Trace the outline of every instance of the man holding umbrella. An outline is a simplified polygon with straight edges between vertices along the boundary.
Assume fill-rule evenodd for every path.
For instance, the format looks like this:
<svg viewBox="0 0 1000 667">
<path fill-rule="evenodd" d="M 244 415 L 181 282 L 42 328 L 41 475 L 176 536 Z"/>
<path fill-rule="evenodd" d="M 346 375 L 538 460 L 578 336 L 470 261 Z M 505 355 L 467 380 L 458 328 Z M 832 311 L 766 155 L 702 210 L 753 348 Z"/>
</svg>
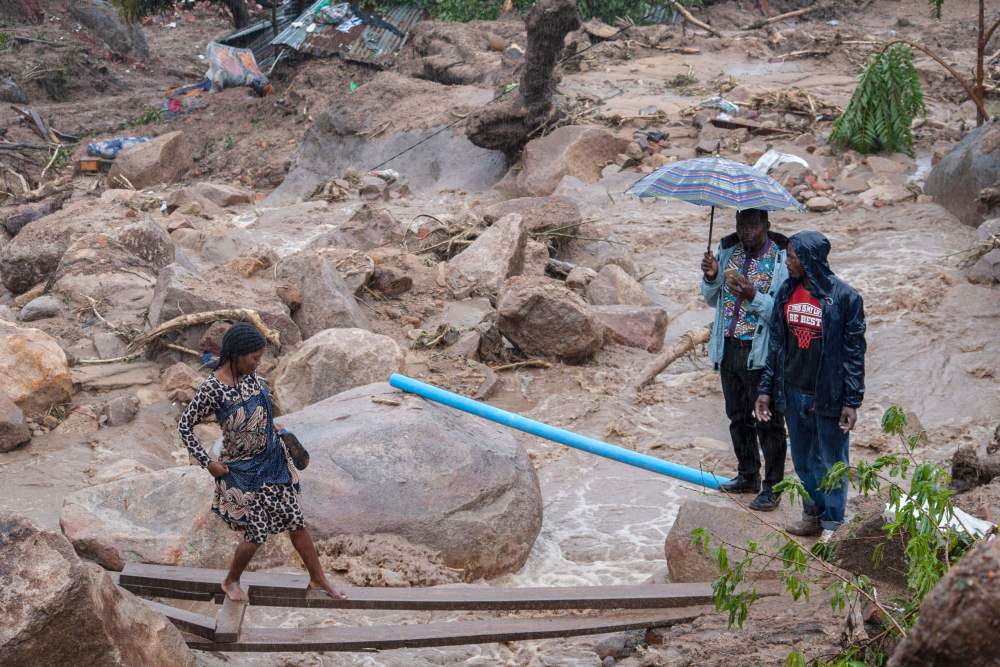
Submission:
<svg viewBox="0 0 1000 667">
<path fill-rule="evenodd" d="M 717 309 L 709 345 L 709 358 L 720 372 L 726 414 L 730 422 L 730 432 L 738 465 L 738 476 L 722 488 L 730 493 L 760 493 L 751 503 L 751 508 L 763 511 L 775 510 L 781 500 L 772 488 L 783 479 L 786 453 L 786 437 L 783 417 L 776 412 L 767 423 L 755 420 L 754 406 L 769 347 L 771 313 L 776 292 L 788 276 L 785 260 L 786 237 L 770 231 L 767 211 L 756 209 L 737 211 L 737 232 L 721 239 L 717 256 L 707 250 L 701 262 L 703 277 L 701 289 L 706 302 Z M 761 452 L 763 453 L 764 477 L 761 485 Z"/>
</svg>

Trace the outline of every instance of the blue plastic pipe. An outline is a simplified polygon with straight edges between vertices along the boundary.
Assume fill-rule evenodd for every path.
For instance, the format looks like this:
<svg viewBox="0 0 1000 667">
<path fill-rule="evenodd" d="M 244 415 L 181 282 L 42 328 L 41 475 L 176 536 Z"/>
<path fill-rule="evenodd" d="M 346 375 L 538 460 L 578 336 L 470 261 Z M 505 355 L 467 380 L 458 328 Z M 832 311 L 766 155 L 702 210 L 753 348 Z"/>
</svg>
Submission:
<svg viewBox="0 0 1000 667">
<path fill-rule="evenodd" d="M 718 489 L 719 485 L 730 481 L 712 473 L 677 464 L 577 434 L 521 416 L 399 374 L 392 374 L 389 381 L 390 385 L 396 388 L 500 424 L 518 430 L 596 455 L 713 489 Z"/>
</svg>

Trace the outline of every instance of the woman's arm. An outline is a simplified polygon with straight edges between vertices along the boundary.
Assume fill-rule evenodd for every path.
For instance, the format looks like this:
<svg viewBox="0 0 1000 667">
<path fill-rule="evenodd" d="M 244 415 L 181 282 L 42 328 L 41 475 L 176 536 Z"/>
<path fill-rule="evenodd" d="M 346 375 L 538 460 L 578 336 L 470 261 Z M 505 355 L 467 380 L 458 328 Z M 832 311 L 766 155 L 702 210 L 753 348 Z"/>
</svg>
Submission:
<svg viewBox="0 0 1000 667">
<path fill-rule="evenodd" d="M 206 381 L 201 386 L 195 396 L 181 415 L 178 425 L 178 429 L 181 439 L 191 456 L 196 459 L 203 468 L 207 468 L 212 462 L 211 458 L 194 433 L 194 427 L 218 407 L 218 396 L 211 389 L 210 383 Z"/>
</svg>

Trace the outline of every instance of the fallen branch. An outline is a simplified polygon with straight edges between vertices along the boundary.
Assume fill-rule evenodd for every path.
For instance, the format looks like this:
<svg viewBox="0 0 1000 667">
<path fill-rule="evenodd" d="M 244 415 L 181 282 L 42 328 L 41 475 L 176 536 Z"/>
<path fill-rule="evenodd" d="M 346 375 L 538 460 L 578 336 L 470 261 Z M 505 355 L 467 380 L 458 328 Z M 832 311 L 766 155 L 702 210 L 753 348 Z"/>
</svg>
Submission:
<svg viewBox="0 0 1000 667">
<path fill-rule="evenodd" d="M 551 363 L 547 361 L 539 359 L 533 359 L 492 367 L 490 367 L 492 371 L 498 372 L 517 369 L 518 368 L 529 367 L 533 367 L 546 369 L 551 368 Z"/>
<path fill-rule="evenodd" d="M 684 334 L 678 342 L 652 360 L 642 371 L 631 386 L 633 391 L 637 391 L 654 380 L 658 374 L 679 358 L 693 351 L 700 345 L 707 343 L 710 338 L 710 328 L 706 327 L 701 329 L 692 330 Z"/>
<path fill-rule="evenodd" d="M 780 14 L 770 18 L 760 20 L 744 28 L 744 30 L 753 30 L 760 29 L 772 24 L 792 18 L 801 16 L 823 9 L 828 9 L 830 5 L 818 3 L 808 7 Z"/>
<path fill-rule="evenodd" d="M 188 314 L 174 318 L 135 338 L 129 345 L 129 352 L 135 352 L 148 346 L 160 338 L 170 333 L 186 328 L 223 320 L 245 321 L 254 325 L 276 348 L 281 349 L 280 336 L 278 332 L 271 329 L 266 325 L 256 311 L 249 309 L 226 309 L 220 310 Z"/>
<path fill-rule="evenodd" d="M 723 35 L 718 31 L 701 21 L 697 19 L 677 0 L 669 0 L 669 2 L 674 9 L 684 17 L 684 19 L 693 25 L 704 30 L 717 37 L 722 37 Z"/>
</svg>

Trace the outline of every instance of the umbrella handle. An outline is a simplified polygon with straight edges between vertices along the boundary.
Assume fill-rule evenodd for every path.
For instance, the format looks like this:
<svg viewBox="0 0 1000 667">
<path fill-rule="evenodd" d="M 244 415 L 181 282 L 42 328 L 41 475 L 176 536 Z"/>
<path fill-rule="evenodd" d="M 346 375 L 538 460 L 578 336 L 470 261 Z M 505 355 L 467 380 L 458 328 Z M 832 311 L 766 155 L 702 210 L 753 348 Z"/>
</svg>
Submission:
<svg viewBox="0 0 1000 667">
<path fill-rule="evenodd" d="M 710 215 L 710 226 L 708 244 L 708 252 L 712 251 L 712 240 L 714 223 L 714 219 L 715 207 L 712 205 Z"/>
</svg>

